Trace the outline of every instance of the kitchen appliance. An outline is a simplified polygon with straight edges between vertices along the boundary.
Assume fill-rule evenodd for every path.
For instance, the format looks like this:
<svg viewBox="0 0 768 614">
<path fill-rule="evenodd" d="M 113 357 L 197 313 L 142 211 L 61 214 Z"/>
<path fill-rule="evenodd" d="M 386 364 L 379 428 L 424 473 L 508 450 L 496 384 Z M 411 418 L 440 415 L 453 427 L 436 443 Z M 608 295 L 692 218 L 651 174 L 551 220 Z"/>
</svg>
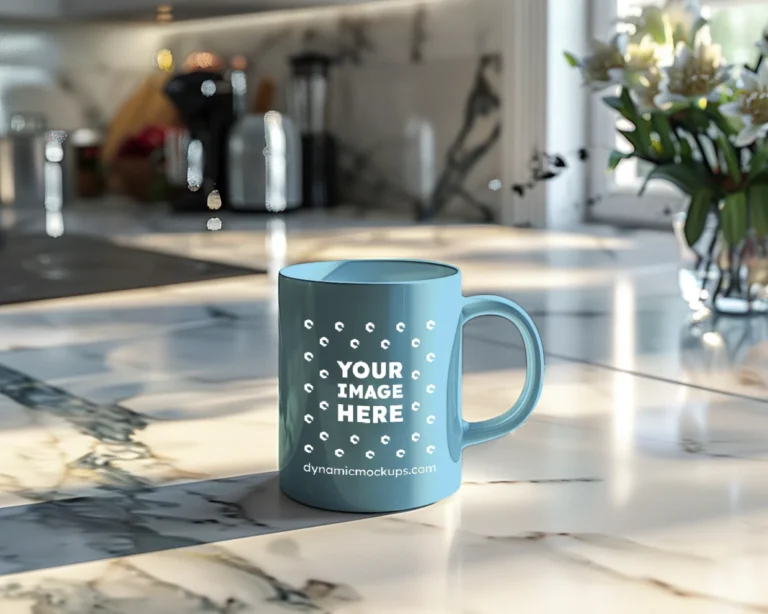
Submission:
<svg viewBox="0 0 768 614">
<path fill-rule="evenodd" d="M 262 115 L 246 115 L 237 123 L 230 136 L 229 145 L 229 156 L 230 204 L 233 210 L 250 211 L 268 211 L 277 212 L 299 208 L 303 204 L 301 150 L 302 146 L 301 137 L 294 122 L 287 116 L 273 111 Z"/>
<path fill-rule="evenodd" d="M 83 128 L 73 131 L 70 135 L 68 140 L 71 146 L 74 157 L 75 185 L 75 191 L 77 198 L 84 199 L 97 198 L 103 195 L 106 187 L 101 163 L 103 152 L 103 134 L 96 130 Z"/>
<path fill-rule="evenodd" d="M 46 132 L 44 136 L 44 151 L 43 202 L 47 214 L 53 214 L 57 219 L 66 203 L 72 201 L 76 193 L 77 181 L 76 177 L 77 159 L 69 134 L 62 130 L 52 130 Z M 49 230 L 49 235 L 58 232 Z"/>
<path fill-rule="evenodd" d="M 6 135 L 0 140 L 0 199 L 5 203 L 24 208 L 59 213 L 66 202 L 74 198 L 76 190 L 76 162 L 69 136 L 65 131 L 48 129 L 46 118 L 39 114 L 15 113 L 11 116 Z"/>
<path fill-rule="evenodd" d="M 186 128 L 175 127 L 167 130 L 164 145 L 164 154 L 166 178 L 170 185 L 177 187 L 187 185 L 188 155 L 188 151 L 190 139 L 189 132 Z"/>
<path fill-rule="evenodd" d="M 18 206 L 42 205 L 45 197 L 44 183 L 45 163 L 45 133 L 47 129 L 47 120 L 43 115 L 24 113 L 12 114 L 0 147 L 0 158 L 2 162 L 2 170 L 0 170 L 0 180 L 3 203 L 12 203 Z"/>
<path fill-rule="evenodd" d="M 311 208 L 327 208 L 337 204 L 337 144 L 328 127 L 328 80 L 332 59 L 328 56 L 316 53 L 304 53 L 291 58 L 292 74 L 289 96 L 289 114 L 297 123 L 301 134 L 302 144 L 302 178 L 303 206 Z"/>
<path fill-rule="evenodd" d="M 187 152 L 187 190 L 172 204 L 177 211 L 207 211 L 208 195 L 214 190 L 218 190 L 223 208 L 229 208 L 229 201 L 227 173 L 227 156 L 229 132 L 234 122 L 233 95 L 231 85 L 220 72 L 196 71 L 172 77 L 166 85 L 165 91 L 178 110 L 181 118 L 189 133 L 189 142 Z"/>
<path fill-rule="evenodd" d="M 302 203 L 301 166 L 301 138 L 297 128 L 290 118 L 274 111 L 261 114 L 246 114 L 247 100 L 246 77 L 244 71 L 232 71 L 232 87 L 236 120 L 229 137 L 228 153 L 230 206 L 235 211 L 267 211 L 278 212 L 300 207 Z"/>
</svg>

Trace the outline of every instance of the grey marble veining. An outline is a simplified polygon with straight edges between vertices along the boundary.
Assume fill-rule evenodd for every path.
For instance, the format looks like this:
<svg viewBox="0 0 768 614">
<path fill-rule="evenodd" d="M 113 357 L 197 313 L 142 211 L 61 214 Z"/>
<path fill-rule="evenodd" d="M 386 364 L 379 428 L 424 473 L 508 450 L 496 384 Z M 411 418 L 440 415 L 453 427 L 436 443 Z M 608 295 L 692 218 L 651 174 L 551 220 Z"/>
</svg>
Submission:
<svg viewBox="0 0 768 614">
<path fill-rule="evenodd" d="M 487 222 L 496 221 L 497 212 L 479 197 L 470 193 L 466 186 L 467 177 L 478 163 L 487 155 L 500 139 L 502 127 L 499 116 L 501 105 L 501 98 L 497 88 L 501 73 L 502 61 L 500 54 L 490 54 L 482 57 L 479 62 L 472 88 L 466 99 L 464 116 L 460 126 L 448 149 L 444 166 L 423 215 L 427 218 L 437 216 L 446 206 L 450 199 L 458 197 L 480 210 L 483 220 Z M 491 126 L 483 131 L 482 124 L 490 122 Z"/>
<path fill-rule="evenodd" d="M 97 404 L 0 365 L 0 394 L 29 411 L 54 416 L 69 424 L 91 444 L 87 453 L 66 463 L 59 488 L 41 490 L 25 486 L 24 475 L 0 472 L 0 482 L 30 504 L 0 508 L 0 524 L 3 528 L 0 547 L 0 574 L 69 565 L 99 559 L 186 547 L 293 529 L 354 520 L 355 516 L 310 511 L 280 495 L 274 472 L 204 481 L 192 481 L 198 476 L 174 468 L 170 460 L 154 454 L 150 446 L 139 440 L 138 433 L 158 419 L 116 404 Z M 160 484 L 144 475 L 160 466 L 172 471 L 164 474 Z M 79 478 L 76 484 L 66 482 L 69 473 Z"/>
<path fill-rule="evenodd" d="M 555 614 L 576 607 L 597 614 L 768 612 L 768 594 L 761 572 L 768 564 L 768 493 L 764 477 L 768 454 L 768 414 L 761 384 L 767 373 L 760 325 L 721 321 L 691 337 L 686 310 L 677 297 L 673 237 L 656 233 L 615 233 L 596 228 L 570 234 L 482 226 L 422 225 L 324 220 L 294 217 L 236 221 L 225 232 L 205 234 L 157 214 L 141 221 L 115 210 L 70 221 L 95 233 L 109 215 L 119 241 L 177 254 L 264 265 L 270 271 L 287 262 L 344 257 L 412 257 L 445 260 L 461 267 L 466 294 L 499 293 L 518 301 L 531 310 L 546 342 L 548 369 L 540 406 L 521 431 L 465 452 L 462 490 L 455 496 L 432 507 L 397 515 L 353 517 L 307 509 L 278 495 L 276 480 L 276 292 L 274 276 L 222 280 L 0 308 L 0 611 L 14 614 L 69 613 L 159 614 L 169 612 L 488 613 L 508 611 L 511 592 L 519 610 Z M 464 415 L 469 421 L 491 417 L 510 405 L 522 386 L 524 358 L 511 326 L 491 318 L 471 323 L 465 331 Z"/>
<path fill-rule="evenodd" d="M 23 492 L 17 493 L 34 503 L 0 508 L 0 524 L 3 528 L 0 544 L 0 574 L 6 574 L 62 567 L 88 562 L 225 542 L 233 540 L 360 520 L 359 516 L 309 510 L 285 498 L 279 493 L 276 474 L 271 473 L 160 486 L 138 478 L 119 483 L 113 478 L 107 486 L 97 483 L 80 497 L 70 493 L 64 498 L 58 498 L 57 493 Z"/>
<path fill-rule="evenodd" d="M 204 28 L 171 28 L 161 43 L 179 57 L 202 47 L 227 57 L 241 53 L 249 59 L 251 88 L 255 93 L 261 79 L 269 78 L 274 85 L 275 96 L 272 105 L 278 111 L 289 112 L 290 57 L 302 52 L 322 53 L 334 59 L 328 86 L 329 103 L 328 130 L 338 139 L 341 200 L 369 210 L 398 211 L 417 217 L 480 221 L 497 218 L 501 195 L 487 186 L 501 176 L 499 105 L 502 0 L 453 0 L 449 2 L 415 1 L 332 7 L 270 16 L 243 16 Z"/>
<path fill-rule="evenodd" d="M 0 588 L 0 596 L 8 607 L 28 603 L 36 614 L 80 614 L 91 611 L 118 612 L 125 614 L 177 612 L 230 614 L 235 612 L 252 611 L 253 603 L 258 603 L 260 612 L 314 612 L 321 614 L 333 612 L 335 603 L 353 602 L 358 598 L 353 590 L 345 586 L 313 579 L 300 587 L 289 586 L 249 562 L 222 552 L 210 552 L 200 558 L 215 572 L 233 574 L 248 580 L 249 588 L 245 595 L 231 596 L 221 599 L 205 595 L 192 588 L 186 588 L 163 577 L 162 573 L 126 562 L 113 563 L 93 580 L 86 583 L 69 580 L 53 580 L 31 585 L 23 580 Z"/>
</svg>

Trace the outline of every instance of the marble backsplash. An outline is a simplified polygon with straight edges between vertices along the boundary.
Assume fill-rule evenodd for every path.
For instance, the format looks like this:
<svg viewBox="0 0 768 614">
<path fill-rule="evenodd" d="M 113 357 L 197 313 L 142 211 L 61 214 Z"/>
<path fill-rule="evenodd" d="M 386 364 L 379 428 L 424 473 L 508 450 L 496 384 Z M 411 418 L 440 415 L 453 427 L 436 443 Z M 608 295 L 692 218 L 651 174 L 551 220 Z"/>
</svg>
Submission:
<svg viewBox="0 0 768 614">
<path fill-rule="evenodd" d="M 289 57 L 303 51 L 319 51 L 337 58 L 330 80 L 330 128 L 339 140 L 343 199 L 360 206 L 408 209 L 421 216 L 458 217 L 469 220 L 496 219 L 500 204 L 501 150 L 500 146 L 501 0 L 384 1 L 369 5 L 284 12 L 175 24 L 166 28 L 159 41 L 179 59 L 194 51 L 209 50 L 226 57 L 242 54 L 248 58 L 251 93 L 263 78 L 271 79 L 276 85 L 274 108 L 285 112 L 287 84 L 290 78 Z"/>
<path fill-rule="evenodd" d="M 12 114 L 19 112 L 41 114 L 46 118 L 48 126 L 54 129 L 101 128 L 108 124 L 122 103 L 141 83 L 153 69 L 152 62 L 162 31 L 154 26 L 96 23 L 50 23 L 16 22 L 0 24 L 0 134 L 6 134 Z"/>
<path fill-rule="evenodd" d="M 227 57 L 243 54 L 249 59 L 249 82 L 252 95 L 262 79 L 271 78 L 276 85 L 273 108 L 286 111 L 291 56 L 304 51 L 320 51 L 337 58 L 330 80 L 330 128 L 339 140 L 342 196 L 347 203 L 367 208 L 399 209 L 424 217 L 457 218 L 468 221 L 497 219 L 501 201 L 501 98 L 502 0 L 381 0 L 368 4 L 306 10 L 280 11 L 160 25 L 132 24 L 8 24 L 0 28 L 0 133 L 6 128 L 13 112 L 43 113 L 52 128 L 71 130 L 82 127 L 104 128 L 122 103 L 154 69 L 153 59 L 157 50 L 170 47 L 179 64 L 191 51 L 210 50 Z"/>
</svg>

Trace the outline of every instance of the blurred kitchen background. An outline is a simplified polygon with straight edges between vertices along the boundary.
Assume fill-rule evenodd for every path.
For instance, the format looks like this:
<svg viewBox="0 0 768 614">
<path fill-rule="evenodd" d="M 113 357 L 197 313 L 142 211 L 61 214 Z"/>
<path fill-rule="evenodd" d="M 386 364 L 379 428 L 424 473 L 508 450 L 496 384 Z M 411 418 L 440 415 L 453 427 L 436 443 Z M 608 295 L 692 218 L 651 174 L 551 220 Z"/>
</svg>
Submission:
<svg viewBox="0 0 768 614">
<path fill-rule="evenodd" d="M 37 201 L 48 190 L 48 209 L 57 209 L 57 183 L 62 182 L 64 201 L 105 198 L 117 194 L 145 203 L 170 202 L 177 211 L 216 209 L 245 211 L 288 210 L 300 207 L 329 208 L 353 204 L 358 208 L 397 211 L 416 218 L 443 217 L 466 220 L 498 220 L 502 198 L 502 106 L 503 4 L 501 0 L 373 1 L 366 4 L 328 1 L 236 0 L 217 2 L 185 0 L 171 4 L 129 0 L 97 4 L 80 0 L 42 1 L 19 4 L 4 2 L 0 9 L 5 21 L 0 34 L 0 125 L 4 134 L 0 186 L 3 203 Z M 263 154 L 268 144 L 275 157 L 271 170 Z M 288 167 L 283 173 L 275 166 L 283 156 Z M 49 166 L 59 163 L 62 179 Z"/>
<path fill-rule="evenodd" d="M 566 229 L 587 221 L 652 225 L 670 229 L 670 216 L 683 204 L 676 194 L 661 190 L 641 203 L 636 196 L 642 170 L 630 161 L 609 177 L 604 170 L 608 152 L 615 146 L 614 119 L 582 85 L 580 75 L 563 61 L 562 49 L 586 53 L 591 37 L 610 31 L 612 16 L 649 4 L 648 0 L 582 0 L 547 3 L 494 0 L 230 0 L 223 2 L 183 0 L 166 5 L 144 0 L 116 0 L 99 4 L 82 0 L 38 0 L 23 3 L 0 1 L 0 198 L 18 214 L 46 211 L 48 235 L 62 234 L 66 206 L 106 207 L 115 202 L 144 203 L 146 213 L 168 205 L 176 212 L 277 212 L 304 209 L 336 211 L 342 215 L 490 223 Z M 765 2 L 704 2 L 715 39 L 734 62 L 751 62 L 768 15 Z M 227 229 L 220 215 L 206 222 L 209 230 Z"/>
</svg>

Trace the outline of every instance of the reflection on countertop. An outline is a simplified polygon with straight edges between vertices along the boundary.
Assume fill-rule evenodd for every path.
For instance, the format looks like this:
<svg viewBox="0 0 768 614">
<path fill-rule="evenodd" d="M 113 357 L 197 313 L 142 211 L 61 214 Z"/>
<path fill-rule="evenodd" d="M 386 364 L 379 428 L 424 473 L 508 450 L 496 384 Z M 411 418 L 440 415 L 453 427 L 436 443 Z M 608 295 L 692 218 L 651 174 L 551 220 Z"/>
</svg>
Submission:
<svg viewBox="0 0 768 614">
<path fill-rule="evenodd" d="M 768 489 L 764 477 L 768 453 L 767 332 L 761 321 L 719 320 L 692 327 L 687 309 L 678 296 L 674 241 L 671 234 L 586 228 L 568 234 L 477 225 L 408 225 L 408 221 L 300 214 L 223 219 L 223 231 L 205 232 L 205 219 L 113 206 L 97 214 L 65 215 L 65 231 L 109 235 L 120 243 L 243 266 L 266 266 L 274 275 L 225 279 L 0 307 L 0 611 L 13 613 L 160 612 L 497 613 L 513 607 L 524 612 L 587 611 L 597 613 L 768 612 L 768 591 L 761 574 L 768 564 Z M 509 437 L 465 452 L 463 490 L 446 502 L 403 514 L 361 518 L 309 510 L 279 497 L 276 487 L 276 298 L 274 272 L 290 261 L 363 257 L 428 257 L 461 266 L 466 294 L 499 293 L 517 300 L 533 314 L 548 349 L 548 374 L 541 405 L 524 428 Z M 465 339 L 464 416 L 471 421 L 499 413 L 522 387 L 524 357 L 511 327 L 491 317 L 468 325 Z"/>
</svg>

